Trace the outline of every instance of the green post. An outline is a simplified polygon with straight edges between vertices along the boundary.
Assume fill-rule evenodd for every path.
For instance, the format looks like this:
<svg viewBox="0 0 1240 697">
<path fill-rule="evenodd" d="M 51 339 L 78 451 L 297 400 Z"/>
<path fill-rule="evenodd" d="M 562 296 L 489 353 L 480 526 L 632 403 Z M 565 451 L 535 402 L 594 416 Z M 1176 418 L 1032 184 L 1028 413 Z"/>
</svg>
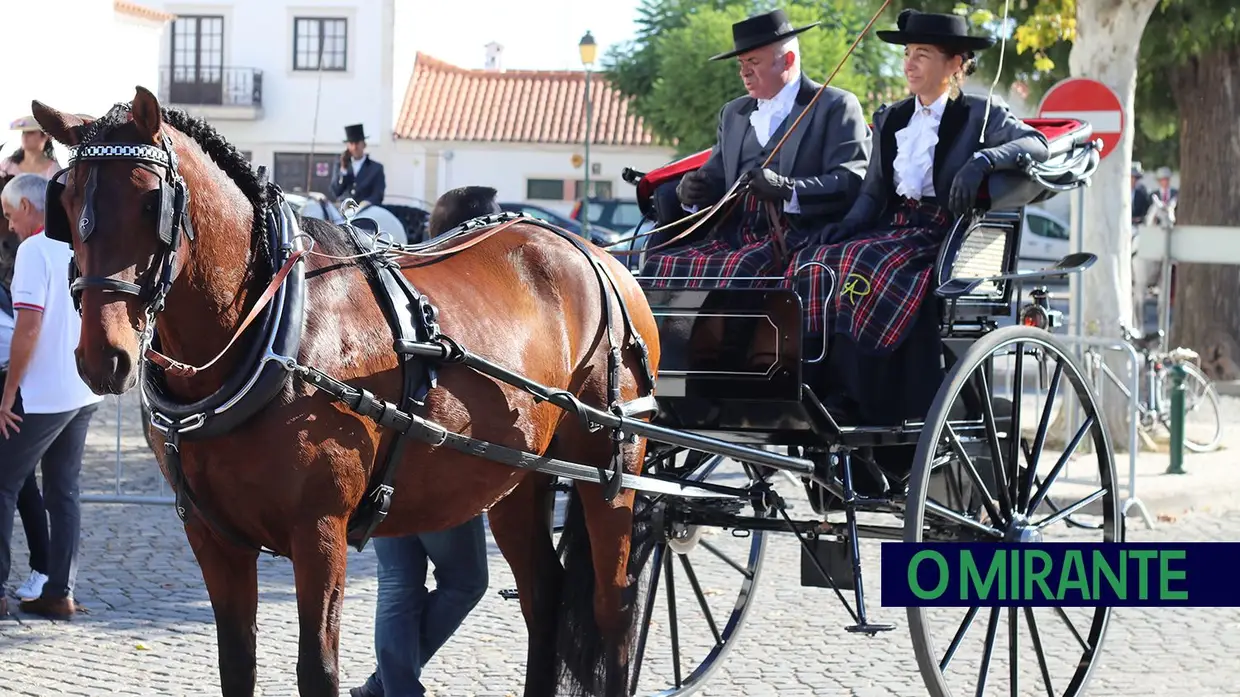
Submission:
<svg viewBox="0 0 1240 697">
<path fill-rule="evenodd" d="M 1186 373 L 1182 363 L 1176 361 L 1170 367 L 1170 378 L 1171 382 L 1170 399 L 1170 462 L 1167 474 L 1185 474 L 1182 464 L 1183 456 L 1184 422 L 1185 415 L 1184 392 L 1184 380 Z"/>
</svg>

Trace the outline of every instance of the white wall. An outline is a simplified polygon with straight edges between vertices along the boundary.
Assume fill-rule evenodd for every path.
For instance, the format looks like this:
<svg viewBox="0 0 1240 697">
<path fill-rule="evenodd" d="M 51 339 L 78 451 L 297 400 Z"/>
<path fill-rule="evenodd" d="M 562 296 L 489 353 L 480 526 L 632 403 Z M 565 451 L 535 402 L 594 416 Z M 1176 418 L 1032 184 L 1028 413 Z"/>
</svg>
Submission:
<svg viewBox="0 0 1240 697">
<path fill-rule="evenodd" d="M 31 113 L 31 100 L 36 99 L 62 111 L 100 116 L 116 103 L 132 101 L 135 85 L 149 86 L 153 92 L 158 83 L 159 48 L 164 30 L 161 23 L 116 14 L 112 0 L 63 0 L 55 5 L 55 17 L 49 16 L 49 7 L 42 3 L 0 1 L 0 27 L 8 27 L 4 40 L 5 61 L 0 61 L 0 141 L 7 156 L 20 142 L 20 134 L 7 129 L 13 119 Z M 58 147 L 59 160 L 64 164 L 68 153 Z"/>
<path fill-rule="evenodd" d="M 584 167 L 572 167 L 572 154 L 583 154 L 582 146 L 493 143 L 433 142 L 397 140 L 384 163 L 387 176 L 387 191 L 391 194 L 416 197 L 432 202 L 441 194 L 451 188 L 469 185 L 484 185 L 496 188 L 501 202 L 526 202 L 526 180 L 532 178 L 561 179 L 584 179 Z M 591 162 L 601 164 L 601 174 L 591 176 L 591 180 L 610 180 L 614 196 L 631 199 L 635 193 L 633 187 L 621 179 L 622 168 L 629 167 L 645 172 L 665 164 L 674 158 L 671 148 L 591 146 Z M 572 209 L 573 201 L 528 201 L 567 213 Z M 443 155 L 447 152 L 453 153 L 450 163 Z"/>
<path fill-rule="evenodd" d="M 252 0 L 208 1 L 190 3 L 161 0 L 143 0 L 149 4 L 180 15 L 220 15 L 224 17 L 224 63 L 226 67 L 253 68 L 263 71 L 262 116 L 252 121 L 209 119 L 238 149 L 253 151 L 254 164 L 272 166 L 273 151 L 309 152 L 330 153 L 343 152 L 344 127 L 349 124 L 364 123 L 370 151 L 378 160 L 389 145 L 393 122 L 392 59 L 393 0 Z M 293 71 L 294 17 L 345 17 L 348 22 L 347 71 Z M 169 65 L 171 25 L 160 52 L 160 65 Z"/>
</svg>

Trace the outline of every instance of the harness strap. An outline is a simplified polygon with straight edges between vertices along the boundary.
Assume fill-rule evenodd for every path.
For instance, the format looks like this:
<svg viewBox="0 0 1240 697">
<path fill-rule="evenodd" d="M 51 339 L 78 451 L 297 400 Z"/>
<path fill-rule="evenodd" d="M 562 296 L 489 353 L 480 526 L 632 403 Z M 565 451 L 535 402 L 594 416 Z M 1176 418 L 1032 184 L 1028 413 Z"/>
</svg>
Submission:
<svg viewBox="0 0 1240 697">
<path fill-rule="evenodd" d="M 148 346 L 144 354 L 148 360 L 164 369 L 167 373 L 180 377 L 191 377 L 209 368 L 222 358 L 276 295 L 280 287 L 297 262 L 306 254 L 306 250 L 295 250 L 268 285 L 258 301 L 235 331 L 225 347 L 213 358 L 203 366 L 193 366 L 173 359 Z"/>
</svg>

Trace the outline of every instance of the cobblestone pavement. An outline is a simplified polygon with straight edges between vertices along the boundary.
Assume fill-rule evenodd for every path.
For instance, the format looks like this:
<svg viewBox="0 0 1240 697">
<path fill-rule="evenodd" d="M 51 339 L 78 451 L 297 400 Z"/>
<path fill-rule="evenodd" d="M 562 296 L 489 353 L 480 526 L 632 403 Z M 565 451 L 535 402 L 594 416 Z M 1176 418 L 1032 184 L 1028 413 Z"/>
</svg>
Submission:
<svg viewBox="0 0 1240 697">
<path fill-rule="evenodd" d="M 219 695 L 213 620 L 201 577 L 178 521 L 169 506 L 85 504 L 78 597 L 91 611 L 67 624 L 21 615 L 0 620 L 0 695 Z M 863 543 L 871 619 L 894 623 L 896 630 L 871 639 L 844 632 L 851 622 L 829 589 L 801 588 L 796 541 L 782 536 L 770 542 L 747 622 L 734 649 L 698 695 L 779 695 L 781 697 L 926 695 L 913 655 L 906 611 L 880 606 L 879 543 Z M 1235 695 L 1240 669 L 1240 609 L 1120 609 L 1114 615 L 1088 695 Z M 512 574 L 491 545 L 491 590 L 456 635 L 427 667 L 425 681 L 434 695 L 519 696 L 524 664 L 525 630 L 517 605 L 498 596 L 497 590 L 513 586 Z M 260 559 L 261 604 L 258 618 L 260 695 L 296 695 L 296 611 L 290 563 L 286 559 Z M 374 610 L 374 552 L 351 553 L 341 646 L 342 689 L 359 684 L 372 668 L 371 618 Z M 1162 523 L 1153 532 L 1129 525 L 1129 537 L 1136 540 L 1240 541 L 1240 507 L 1195 511 Z M 700 545 L 690 555 L 713 615 L 720 623 L 734 604 L 740 577 Z M 115 404 L 109 399 L 92 434 L 84 488 L 89 493 L 112 488 Z M 157 475 L 127 408 L 121 439 L 127 492 L 156 491 Z M 649 695 L 671 678 L 665 605 L 659 599 L 642 684 Z M 1069 677 L 1065 667 L 1079 656 L 1073 640 L 1052 614 L 1038 622 L 1052 663 L 1052 681 L 1061 693 Z M 684 622 L 679 639 L 688 652 L 700 651 L 709 635 L 679 567 L 676 574 L 678 608 Z M 1000 623 L 991 693 L 1006 696 L 1006 623 Z M 1022 694 L 1044 694 L 1030 645 L 1022 648 Z M 704 539 L 741 561 L 751 541 L 723 533 Z M 964 651 L 979 652 L 986 614 L 980 616 L 962 650 L 960 671 L 970 672 Z M 18 525 L 11 589 L 26 573 L 24 539 Z M 938 625 L 935 638 L 941 647 L 948 640 L 960 615 L 949 625 Z M 1073 621 L 1084 631 L 1086 625 L 1078 614 Z"/>
</svg>

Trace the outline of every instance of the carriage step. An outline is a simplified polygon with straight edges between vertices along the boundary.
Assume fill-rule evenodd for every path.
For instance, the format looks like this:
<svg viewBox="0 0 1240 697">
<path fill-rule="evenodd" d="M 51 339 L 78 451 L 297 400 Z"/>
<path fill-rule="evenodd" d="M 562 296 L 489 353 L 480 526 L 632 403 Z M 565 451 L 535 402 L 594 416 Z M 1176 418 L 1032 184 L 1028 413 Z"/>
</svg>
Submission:
<svg viewBox="0 0 1240 697">
<path fill-rule="evenodd" d="M 844 538 L 834 541 L 819 538 L 805 542 L 809 549 L 801 548 L 801 587 L 832 588 L 831 580 L 841 590 L 855 590 L 855 584 L 850 543 Z M 815 557 L 820 565 L 830 576 L 830 581 L 814 562 Z"/>
<path fill-rule="evenodd" d="M 891 631 L 895 629 L 895 625 L 876 623 L 862 624 L 847 626 L 846 631 L 852 633 L 864 633 L 873 636 L 881 632 Z"/>
<path fill-rule="evenodd" d="M 517 588 L 500 589 L 498 593 L 502 599 L 509 600 L 515 600 L 519 599 L 519 594 Z"/>
</svg>

